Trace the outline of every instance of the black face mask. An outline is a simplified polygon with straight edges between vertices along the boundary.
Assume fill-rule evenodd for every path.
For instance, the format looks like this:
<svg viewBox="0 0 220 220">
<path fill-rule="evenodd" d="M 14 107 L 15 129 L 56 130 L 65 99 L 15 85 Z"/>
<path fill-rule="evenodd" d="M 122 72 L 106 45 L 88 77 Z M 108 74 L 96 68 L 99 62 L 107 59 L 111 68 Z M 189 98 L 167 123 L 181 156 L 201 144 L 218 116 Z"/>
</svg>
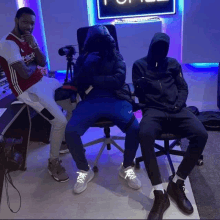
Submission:
<svg viewBox="0 0 220 220">
<path fill-rule="evenodd" d="M 112 50 L 111 49 L 110 43 L 106 37 L 96 37 L 98 38 L 90 39 L 88 40 L 86 50 L 89 52 L 99 52 L 103 54 L 105 50 L 106 51 Z"/>
<path fill-rule="evenodd" d="M 160 41 L 152 45 L 151 51 L 152 55 L 152 58 L 156 61 L 160 61 L 166 58 L 167 54 L 168 54 L 169 46 L 166 42 L 162 41 Z"/>
</svg>

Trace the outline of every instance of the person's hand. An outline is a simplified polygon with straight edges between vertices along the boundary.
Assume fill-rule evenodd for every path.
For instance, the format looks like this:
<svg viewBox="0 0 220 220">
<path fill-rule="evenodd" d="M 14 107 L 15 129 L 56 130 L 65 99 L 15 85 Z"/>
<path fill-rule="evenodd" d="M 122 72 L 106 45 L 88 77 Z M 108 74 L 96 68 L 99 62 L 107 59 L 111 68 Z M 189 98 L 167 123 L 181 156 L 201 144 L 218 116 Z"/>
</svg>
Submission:
<svg viewBox="0 0 220 220">
<path fill-rule="evenodd" d="M 25 40 L 32 48 L 36 48 L 37 46 L 37 42 L 36 42 L 34 37 L 30 32 L 26 31 L 24 35 L 21 36 L 21 38 Z"/>
<path fill-rule="evenodd" d="M 87 57 L 85 61 L 86 64 L 96 63 L 100 61 L 101 57 L 99 56 L 99 52 L 94 52 L 90 53 Z"/>
<path fill-rule="evenodd" d="M 148 82 L 148 81 L 145 77 L 141 77 L 141 78 L 137 80 L 136 87 L 137 90 L 144 92 L 147 86 Z"/>
</svg>

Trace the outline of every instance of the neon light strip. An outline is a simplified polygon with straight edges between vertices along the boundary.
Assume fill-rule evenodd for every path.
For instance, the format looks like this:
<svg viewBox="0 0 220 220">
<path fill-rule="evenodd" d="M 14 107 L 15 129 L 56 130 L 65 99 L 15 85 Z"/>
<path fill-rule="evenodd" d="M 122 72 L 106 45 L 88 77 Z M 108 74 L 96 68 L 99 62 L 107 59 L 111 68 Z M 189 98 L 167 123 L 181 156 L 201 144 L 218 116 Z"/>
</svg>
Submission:
<svg viewBox="0 0 220 220">
<path fill-rule="evenodd" d="M 37 0 L 37 4 L 39 12 L 40 12 L 39 15 L 41 27 L 41 30 L 42 28 L 41 32 L 43 35 L 43 42 L 45 50 L 47 61 L 47 65 L 49 72 L 50 70 L 50 64 L 48 51 L 47 47 L 47 43 L 46 38 L 44 24 L 42 10 L 41 4 L 41 0 Z"/>
<path fill-rule="evenodd" d="M 27 7 L 27 2 L 24 0 L 17 0 L 16 3 L 17 3 L 17 7 L 18 9 L 22 7 Z"/>
<path fill-rule="evenodd" d="M 209 68 L 218 67 L 219 65 L 219 63 L 191 63 L 188 65 L 190 65 L 196 68 Z"/>
<path fill-rule="evenodd" d="M 183 60 L 183 32 L 184 18 L 184 0 L 179 0 L 179 9 L 182 14 L 181 30 L 181 63 Z"/>
<path fill-rule="evenodd" d="M 116 19 L 112 22 L 110 23 L 115 24 L 121 24 L 136 23 L 140 23 L 155 22 L 161 22 L 162 20 L 161 18 L 157 17 L 145 17 L 143 18 L 130 18 L 120 19 Z"/>
<path fill-rule="evenodd" d="M 141 17 L 152 16 L 167 15 L 175 14 L 176 10 L 175 11 L 176 6 L 175 4 L 175 0 L 173 0 L 174 9 L 173 12 L 158 13 L 152 14 L 141 14 L 135 15 L 119 16 L 105 17 L 101 17 L 100 14 L 100 9 L 99 0 L 97 0 L 98 12 L 98 18 L 101 19 L 110 19 L 128 17 Z M 90 0 L 87 0 L 87 5 L 88 3 L 88 1 Z M 92 0 L 89 1 L 93 2 Z"/>
<path fill-rule="evenodd" d="M 66 70 L 60 70 L 55 72 L 59 73 L 65 73 L 66 75 Z"/>
<path fill-rule="evenodd" d="M 91 26 L 95 25 L 95 8 L 93 0 L 87 0 L 87 10 L 88 14 L 89 26 Z"/>
</svg>

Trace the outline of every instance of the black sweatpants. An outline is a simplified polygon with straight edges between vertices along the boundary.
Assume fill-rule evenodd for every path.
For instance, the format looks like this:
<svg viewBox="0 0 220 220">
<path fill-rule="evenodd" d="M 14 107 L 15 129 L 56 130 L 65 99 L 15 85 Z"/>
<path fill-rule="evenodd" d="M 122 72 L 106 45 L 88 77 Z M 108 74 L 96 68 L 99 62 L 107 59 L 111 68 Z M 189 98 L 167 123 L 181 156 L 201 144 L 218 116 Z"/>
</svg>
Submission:
<svg viewBox="0 0 220 220">
<path fill-rule="evenodd" d="M 154 148 L 156 138 L 165 130 L 171 132 L 169 133 L 178 134 L 189 139 L 189 145 L 182 161 L 178 168 L 177 173 L 178 176 L 184 179 L 186 179 L 196 164 L 203 151 L 207 141 L 208 137 L 207 131 L 203 125 L 198 119 L 195 115 L 186 108 L 184 108 L 178 113 L 167 113 L 163 111 L 155 109 L 149 108 L 144 114 L 140 124 L 140 134 L 139 132 L 141 149 L 146 169 L 151 182 L 153 186 L 162 183 L 161 177 Z"/>
</svg>

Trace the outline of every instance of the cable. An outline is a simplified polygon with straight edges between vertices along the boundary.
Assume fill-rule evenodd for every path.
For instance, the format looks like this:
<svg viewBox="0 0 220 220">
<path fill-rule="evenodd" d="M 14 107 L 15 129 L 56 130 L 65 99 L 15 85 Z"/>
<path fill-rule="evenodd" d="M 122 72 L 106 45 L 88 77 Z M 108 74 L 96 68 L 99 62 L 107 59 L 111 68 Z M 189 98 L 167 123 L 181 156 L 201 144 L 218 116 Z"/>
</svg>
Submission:
<svg viewBox="0 0 220 220">
<path fill-rule="evenodd" d="M 1 158 L 0 156 L 0 164 L 2 165 L 5 179 L 6 196 L 7 198 L 7 204 L 11 212 L 16 213 L 21 209 L 21 195 L 17 188 L 14 185 L 12 179 L 10 175 L 10 172 L 14 170 L 10 170 L 10 169 L 5 167 L 6 164 L 8 164 L 8 159 L 5 154 L 4 150 L 4 146 L 0 147 L 1 151 L 0 154 Z M 10 183 L 14 189 L 18 192 L 20 200 L 20 204 L 18 209 L 17 211 L 13 211 L 10 206 L 10 201 L 8 191 L 8 183 Z"/>
<path fill-rule="evenodd" d="M 9 208 L 11 212 L 16 213 L 21 209 L 21 197 L 20 193 L 16 187 L 14 186 L 13 182 L 9 173 L 10 173 L 10 171 L 6 171 L 5 174 L 5 183 L 6 191 L 7 203 Z M 16 188 L 17 193 L 18 192 L 20 200 L 20 203 L 19 208 L 16 212 L 11 209 L 10 205 L 10 201 L 8 193 L 8 185 L 7 181 L 12 185 L 15 190 Z M 8 178 L 7 176 L 8 174 Z"/>
</svg>

